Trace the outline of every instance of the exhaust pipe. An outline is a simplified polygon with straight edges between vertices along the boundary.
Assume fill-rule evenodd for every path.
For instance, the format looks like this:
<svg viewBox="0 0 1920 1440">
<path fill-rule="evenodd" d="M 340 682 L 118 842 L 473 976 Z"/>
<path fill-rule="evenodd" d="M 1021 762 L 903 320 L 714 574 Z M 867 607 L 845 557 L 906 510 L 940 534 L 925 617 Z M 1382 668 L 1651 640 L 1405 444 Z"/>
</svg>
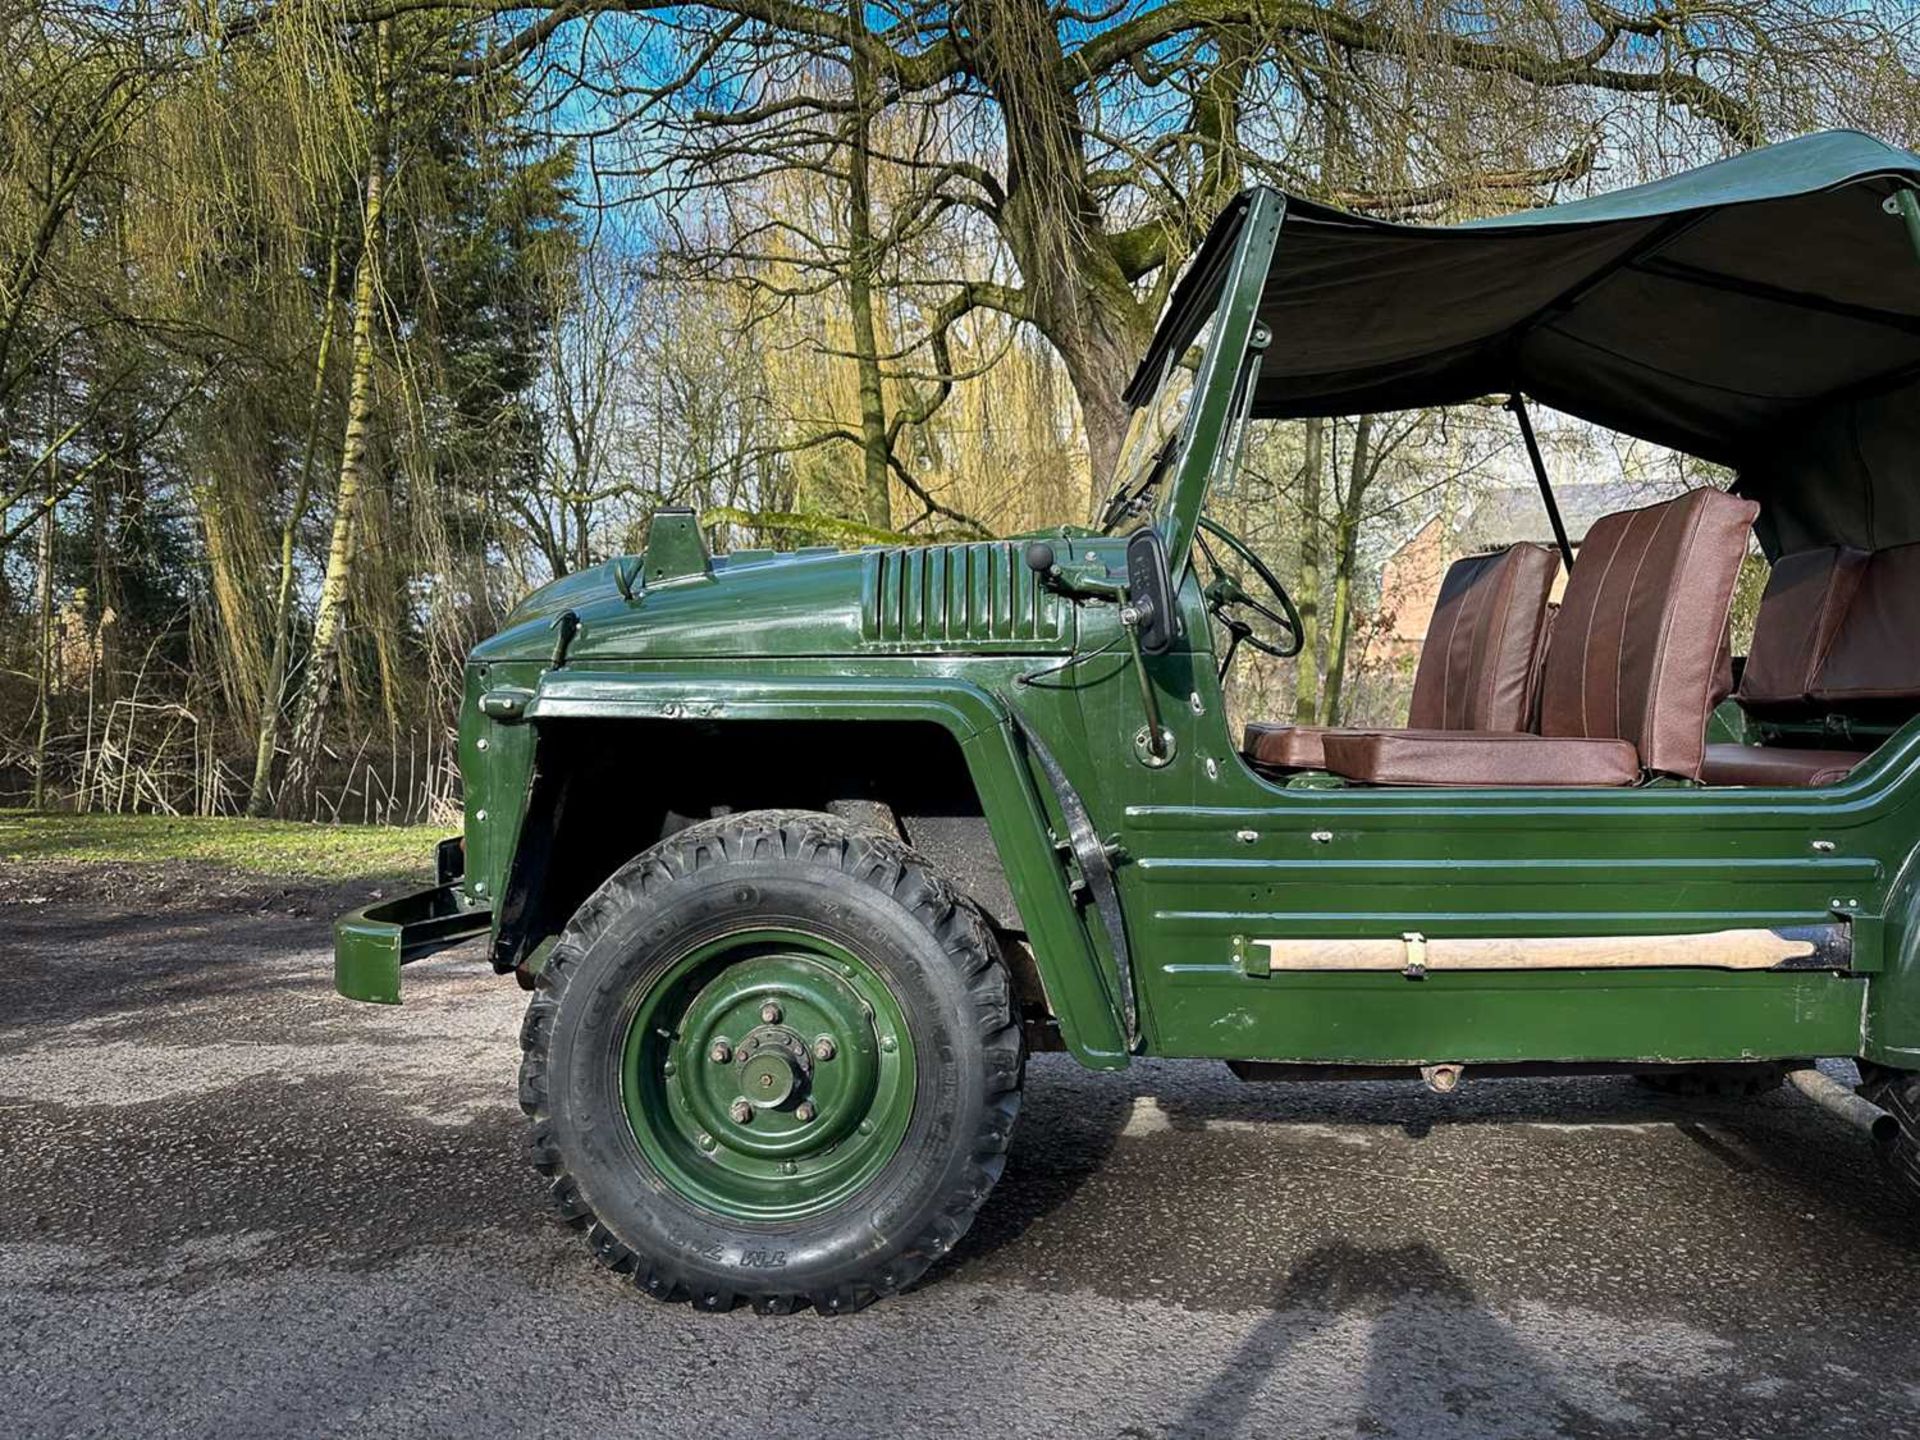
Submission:
<svg viewBox="0 0 1920 1440">
<path fill-rule="evenodd" d="M 1808 1099 L 1868 1136 L 1877 1144 L 1891 1144 L 1899 1135 L 1899 1122 L 1895 1117 L 1822 1071 L 1810 1066 L 1788 1071 L 1786 1082 Z"/>
</svg>

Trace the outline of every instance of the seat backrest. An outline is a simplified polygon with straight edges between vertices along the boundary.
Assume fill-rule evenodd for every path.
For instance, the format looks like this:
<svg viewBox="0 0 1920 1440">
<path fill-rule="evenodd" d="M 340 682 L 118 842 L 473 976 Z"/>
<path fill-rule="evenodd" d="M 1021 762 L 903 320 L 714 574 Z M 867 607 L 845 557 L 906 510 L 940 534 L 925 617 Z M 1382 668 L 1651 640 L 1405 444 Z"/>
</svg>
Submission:
<svg viewBox="0 0 1920 1440">
<path fill-rule="evenodd" d="M 1590 527 L 1572 569 L 1550 640 L 1542 680 L 1540 733 L 1547 736 L 1623 739 L 1635 745 L 1645 770 L 1697 780 L 1703 762 L 1707 719 L 1728 685 L 1720 658 L 1735 586 L 1759 505 L 1712 489 L 1700 489 L 1668 502 L 1603 517 Z"/>
<path fill-rule="evenodd" d="M 1920 638 L 1914 623 L 1915 599 L 1920 596 L 1920 543 L 1870 551 L 1820 662 L 1810 690 L 1810 699 L 1821 714 L 1842 714 L 1860 718 L 1906 718 L 1920 702 Z"/>
<path fill-rule="evenodd" d="M 1773 563 L 1755 622 L 1754 633 L 1736 695 L 1743 709 L 1759 717 L 1780 720 L 1808 718 L 1819 710 L 1811 698 L 1822 668 L 1867 568 L 1870 552 L 1835 545 L 1781 556 Z"/>
<path fill-rule="evenodd" d="M 1451 564 L 1443 578 L 1414 679 L 1408 725 L 1414 729 L 1522 731 L 1530 728 L 1537 692 L 1542 640 L 1551 588 L 1559 570 L 1559 553 L 1547 546 L 1521 542 L 1501 551 L 1463 558 Z"/>
</svg>

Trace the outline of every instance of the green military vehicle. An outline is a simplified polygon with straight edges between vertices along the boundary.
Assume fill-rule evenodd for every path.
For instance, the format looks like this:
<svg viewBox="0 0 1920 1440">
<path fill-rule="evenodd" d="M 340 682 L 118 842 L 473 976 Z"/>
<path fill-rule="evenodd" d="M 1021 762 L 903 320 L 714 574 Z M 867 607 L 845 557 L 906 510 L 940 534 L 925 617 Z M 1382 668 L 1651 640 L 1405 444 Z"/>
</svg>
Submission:
<svg viewBox="0 0 1920 1440">
<path fill-rule="evenodd" d="M 1029 1051 L 1057 1048 L 1102 1071 L 1144 1056 L 1224 1060 L 1246 1079 L 1415 1076 L 1444 1091 L 1471 1074 L 1623 1069 L 1672 1086 L 1797 1084 L 1862 1123 L 1908 1182 L 1920 1167 L 1920 156 L 1842 132 L 1763 149 L 1642 188 L 1456 228 L 1392 224 L 1258 189 L 1231 205 L 1188 267 L 1129 392 L 1136 424 L 1098 523 L 992 543 L 710 556 L 693 514 L 661 512 L 643 553 L 565 577 L 530 596 L 469 659 L 460 716 L 466 828 L 440 850 L 440 885 L 339 922 L 336 987 L 350 998 L 397 1003 L 402 964 L 484 933 L 494 968 L 530 988 L 519 1086 L 534 1162 L 599 1259 L 657 1297 L 713 1308 L 850 1310 L 905 1286 L 962 1236 L 1003 1169 Z M 1208 490 L 1231 480 L 1249 419 L 1352 415 L 1519 397 L 1727 467 L 1736 481 L 1594 522 L 1580 547 L 1523 545 L 1457 562 L 1442 580 L 1404 729 L 1338 730 L 1227 722 L 1236 655 L 1297 650 L 1301 624 L 1282 582 L 1207 512 Z M 1735 577 L 1754 540 L 1773 563 L 1748 655 L 1726 647 Z M 1858 1062 L 1859 1092 L 1808 1066 L 1822 1056 Z M 1545 515 L 1562 527 L 1530 430 Z"/>
</svg>

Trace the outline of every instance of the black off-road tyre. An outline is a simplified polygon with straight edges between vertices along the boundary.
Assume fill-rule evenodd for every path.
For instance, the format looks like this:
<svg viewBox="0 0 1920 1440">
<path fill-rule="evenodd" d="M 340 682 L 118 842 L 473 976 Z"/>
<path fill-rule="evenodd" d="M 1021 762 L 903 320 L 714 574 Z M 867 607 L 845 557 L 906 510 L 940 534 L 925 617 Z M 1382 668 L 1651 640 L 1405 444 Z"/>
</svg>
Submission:
<svg viewBox="0 0 1920 1440">
<path fill-rule="evenodd" d="M 746 1301 L 763 1313 L 787 1313 L 810 1304 L 823 1313 L 847 1313 L 905 1288 L 960 1240 L 1000 1175 L 1019 1104 L 1025 1052 L 1007 969 L 984 917 L 899 839 L 819 813 L 767 811 L 727 816 L 681 830 L 620 868 L 575 913 L 541 972 L 523 1023 L 519 1099 L 530 1122 L 529 1153 L 565 1219 L 586 1229 L 594 1258 L 660 1300 L 721 1312 Z M 697 936 L 772 923 L 804 926 L 843 945 L 883 976 L 911 1031 L 915 1093 L 900 1147 L 856 1195 L 820 1214 L 770 1225 L 729 1216 L 682 1195 L 644 1154 L 622 1101 L 620 1014 L 631 1016 L 652 979 L 669 973 Z"/>
<path fill-rule="evenodd" d="M 1780 1062 L 1747 1062 L 1676 1067 L 1667 1070 L 1640 1072 L 1635 1077 L 1639 1083 L 1662 1094 L 1679 1097 L 1736 1099 L 1753 1098 L 1780 1088 L 1784 1081 L 1788 1066 Z"/>
</svg>

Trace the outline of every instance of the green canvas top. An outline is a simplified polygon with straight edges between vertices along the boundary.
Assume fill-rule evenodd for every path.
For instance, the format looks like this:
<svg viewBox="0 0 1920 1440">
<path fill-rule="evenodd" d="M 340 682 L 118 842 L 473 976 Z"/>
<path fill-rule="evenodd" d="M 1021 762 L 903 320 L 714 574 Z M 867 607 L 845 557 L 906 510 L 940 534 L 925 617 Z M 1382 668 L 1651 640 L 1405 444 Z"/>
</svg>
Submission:
<svg viewBox="0 0 1920 1440">
<path fill-rule="evenodd" d="M 1885 205 L 1897 190 L 1920 187 L 1920 156 L 1859 133 L 1837 130 L 1759 149 L 1661 181 L 1571 203 L 1444 228 L 1390 223 L 1290 197 L 1258 312 L 1273 333 L 1253 400 L 1257 417 L 1297 417 L 1402 410 L 1518 393 L 1597 424 L 1737 468 L 1742 489 L 1764 502 L 1762 536 L 1772 551 L 1840 541 L 1870 546 L 1920 541 L 1920 260 L 1903 218 Z M 1243 206 L 1222 218 L 1180 289 L 1163 330 L 1169 339 L 1204 293 L 1215 246 L 1231 247 Z M 1158 341 L 1141 376 L 1157 365 Z"/>
</svg>

